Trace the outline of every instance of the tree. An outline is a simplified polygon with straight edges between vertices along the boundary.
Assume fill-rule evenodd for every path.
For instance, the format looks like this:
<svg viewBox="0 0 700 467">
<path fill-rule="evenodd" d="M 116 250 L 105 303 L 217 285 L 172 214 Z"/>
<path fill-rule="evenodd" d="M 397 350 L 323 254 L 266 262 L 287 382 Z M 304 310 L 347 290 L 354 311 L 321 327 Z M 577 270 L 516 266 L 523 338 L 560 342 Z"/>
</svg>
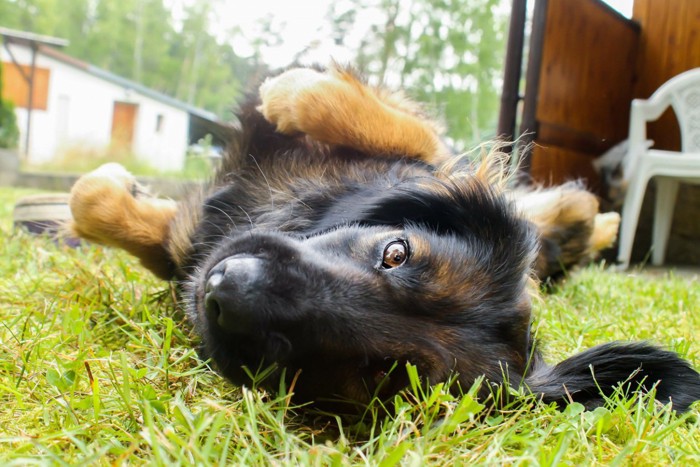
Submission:
<svg viewBox="0 0 700 467">
<path fill-rule="evenodd" d="M 18 146 L 19 138 L 19 131 L 17 126 L 16 117 L 14 110 L 14 105 L 8 100 L 3 99 L 2 93 L 3 85 L 3 68 L 1 60 L 0 63 L 0 148 L 8 148 L 13 149 Z"/>
<path fill-rule="evenodd" d="M 458 149 L 464 149 L 494 135 L 499 105 L 500 84 L 505 53 L 506 16 L 498 11 L 503 0 L 472 0 L 468 2 L 456 0 L 357 0 L 346 4 L 344 12 L 339 4 L 332 5 L 329 16 L 333 25 L 336 41 L 355 50 L 357 64 L 362 71 L 378 80 L 406 89 L 416 99 L 426 103 L 442 116 L 449 130 L 448 135 Z M 375 11 L 375 20 L 359 44 L 344 43 L 353 27 L 359 27 L 356 11 L 369 8 Z"/>
</svg>

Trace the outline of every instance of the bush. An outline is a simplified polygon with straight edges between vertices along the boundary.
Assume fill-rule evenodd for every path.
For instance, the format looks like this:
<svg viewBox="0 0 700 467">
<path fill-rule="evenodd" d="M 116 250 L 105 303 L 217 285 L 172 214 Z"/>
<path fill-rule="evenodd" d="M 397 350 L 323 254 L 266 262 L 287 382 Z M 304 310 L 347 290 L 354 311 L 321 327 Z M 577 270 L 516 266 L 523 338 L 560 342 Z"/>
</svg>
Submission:
<svg viewBox="0 0 700 467">
<path fill-rule="evenodd" d="M 2 98 L 3 81 L 2 64 L 0 61 L 0 148 L 15 148 L 18 146 L 19 136 L 19 130 L 17 125 L 15 112 L 13 103 Z"/>
<path fill-rule="evenodd" d="M 16 120 L 16 116 L 14 110 L 14 106 L 12 102 L 0 99 L 0 148 L 15 148 L 18 146 L 19 136 L 19 131 Z"/>
</svg>

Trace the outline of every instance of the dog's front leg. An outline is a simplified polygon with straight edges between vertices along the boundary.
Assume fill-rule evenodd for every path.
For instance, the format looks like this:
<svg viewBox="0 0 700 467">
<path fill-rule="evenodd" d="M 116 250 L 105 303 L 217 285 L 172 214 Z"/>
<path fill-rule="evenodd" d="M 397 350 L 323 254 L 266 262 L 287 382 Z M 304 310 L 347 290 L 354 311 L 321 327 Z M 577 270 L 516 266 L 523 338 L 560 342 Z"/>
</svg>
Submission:
<svg viewBox="0 0 700 467">
<path fill-rule="evenodd" d="M 419 106 L 398 93 L 391 93 L 384 89 L 371 87 L 363 83 L 351 72 L 337 67 L 333 67 L 323 72 L 305 68 L 292 69 L 265 81 L 260 88 L 261 105 L 259 109 L 266 119 L 277 126 L 279 132 L 287 134 L 303 133 L 320 142 L 357 149 L 369 155 L 417 158 L 432 164 L 443 162 L 451 153 L 440 139 L 438 126 L 428 119 L 421 116 Z"/>
<path fill-rule="evenodd" d="M 151 196 L 138 184 L 133 176 L 119 164 L 111 163 L 102 166 L 94 171 L 82 176 L 72 188 L 70 203 L 73 219 L 69 227 L 74 234 L 87 240 L 124 249 L 140 259 L 141 263 L 159 277 L 166 279 L 173 278 L 174 266 L 166 247 L 171 222 L 177 211 L 176 201 L 159 199 Z"/>
</svg>

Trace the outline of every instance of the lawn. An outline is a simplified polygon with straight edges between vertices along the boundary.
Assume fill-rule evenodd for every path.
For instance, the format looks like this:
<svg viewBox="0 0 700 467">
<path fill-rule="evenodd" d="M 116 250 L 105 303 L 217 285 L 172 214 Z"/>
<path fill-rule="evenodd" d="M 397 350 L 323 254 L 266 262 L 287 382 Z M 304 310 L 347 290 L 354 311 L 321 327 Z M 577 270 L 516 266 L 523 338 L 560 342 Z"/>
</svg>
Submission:
<svg viewBox="0 0 700 467">
<path fill-rule="evenodd" d="M 371 409 L 363 419 L 343 419 L 292 407 L 286 398 L 234 387 L 217 376 L 196 354 L 196 341 L 173 299 L 174 289 L 155 279 L 125 254 L 90 245 L 75 250 L 11 230 L 12 203 L 27 191 L 0 189 L 0 404 L 0 464 L 47 464 L 210 464 L 419 465 L 424 464 L 563 465 L 700 465 L 700 403 L 688 414 L 678 417 L 646 397 L 617 397 L 605 407 L 589 412 L 574 404 L 561 411 L 523 396 L 514 406 L 499 412 L 480 404 L 470 394 L 454 398 L 441 386 L 424 394 L 418 389 L 399 395 L 389 415 L 379 419 Z M 534 305 L 539 337 L 549 361 L 557 361 L 587 347 L 610 340 L 646 339 L 677 351 L 700 368 L 700 286 L 699 279 L 668 275 L 653 278 L 635 271 L 623 275 L 593 265 L 575 273 L 561 287 Z"/>
</svg>

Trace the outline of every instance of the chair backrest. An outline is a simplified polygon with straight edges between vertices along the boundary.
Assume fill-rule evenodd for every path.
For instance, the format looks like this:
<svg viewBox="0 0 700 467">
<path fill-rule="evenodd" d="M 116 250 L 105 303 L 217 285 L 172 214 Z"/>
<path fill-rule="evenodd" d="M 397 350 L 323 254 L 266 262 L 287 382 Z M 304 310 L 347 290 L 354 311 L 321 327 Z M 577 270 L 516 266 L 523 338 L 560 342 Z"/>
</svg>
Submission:
<svg viewBox="0 0 700 467">
<path fill-rule="evenodd" d="M 665 83 L 650 97 L 648 101 L 666 106 L 671 105 L 676 115 L 681 133 L 681 151 L 686 152 L 700 152 L 700 68 L 695 68 L 676 76 Z"/>
</svg>

